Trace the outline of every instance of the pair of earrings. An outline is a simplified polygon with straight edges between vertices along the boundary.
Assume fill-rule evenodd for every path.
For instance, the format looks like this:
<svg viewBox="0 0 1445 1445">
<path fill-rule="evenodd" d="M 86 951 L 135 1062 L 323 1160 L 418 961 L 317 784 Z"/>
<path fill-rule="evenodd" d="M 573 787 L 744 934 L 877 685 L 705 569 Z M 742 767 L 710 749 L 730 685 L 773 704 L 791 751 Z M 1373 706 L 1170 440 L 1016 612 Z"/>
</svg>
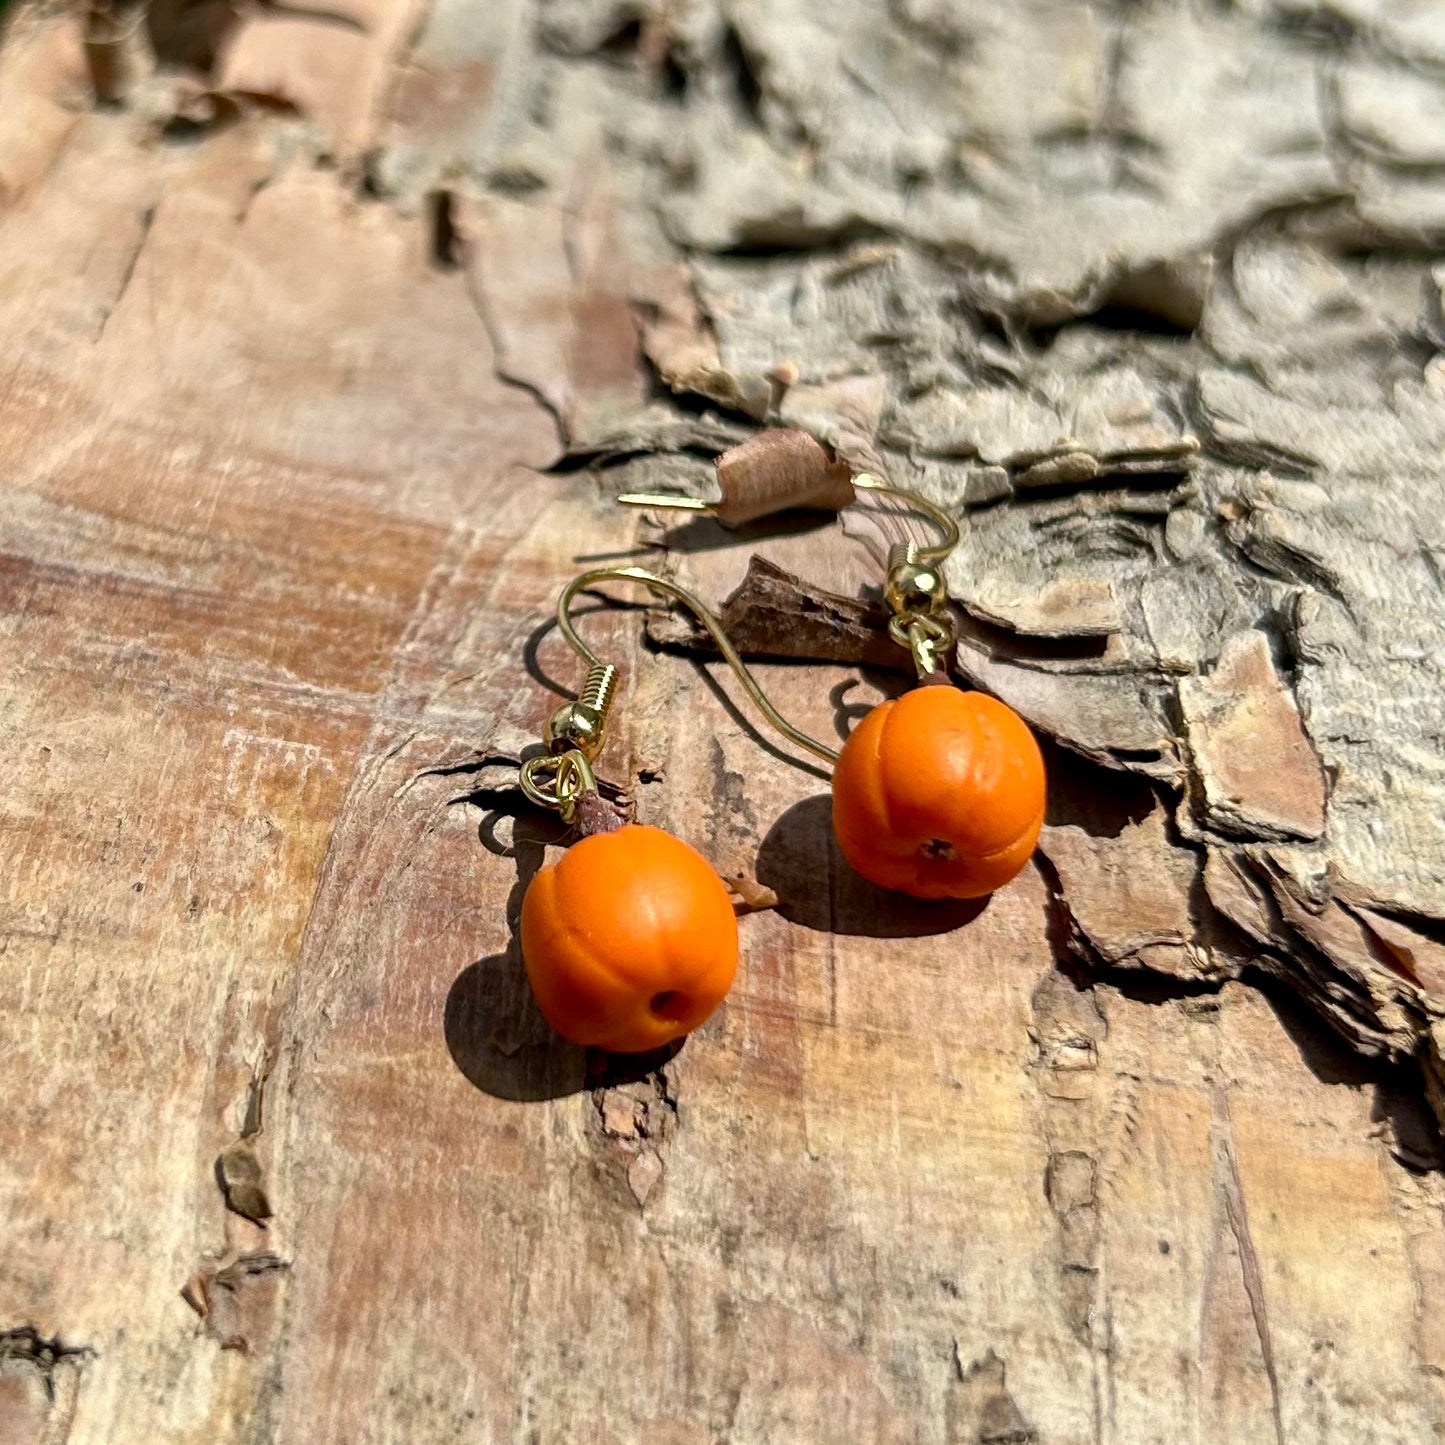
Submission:
<svg viewBox="0 0 1445 1445">
<path fill-rule="evenodd" d="M 992 892 L 1018 874 L 1033 852 L 1045 811 L 1043 759 L 1030 729 L 1012 709 L 986 694 L 957 689 L 943 670 L 944 654 L 955 639 L 940 565 L 960 539 L 956 522 L 925 499 L 864 473 L 853 477 L 840 505 L 854 500 L 854 489 L 889 494 L 933 520 L 943 535 L 933 546 L 899 543 L 890 550 L 884 594 L 892 611 L 889 634 L 913 655 L 920 685 L 871 709 L 838 751 L 800 732 L 777 713 L 710 610 L 679 584 L 638 567 L 603 567 L 574 577 L 558 598 L 558 629 L 590 669 L 579 698 L 556 709 L 544 730 L 547 751 L 524 764 L 520 784 L 530 800 L 558 812 L 583 835 L 558 863 L 540 869 L 523 896 L 520 936 L 523 963 L 540 1010 L 555 1030 L 573 1042 L 626 1054 L 657 1050 L 698 1027 L 714 1010 L 731 987 L 738 959 L 738 930 L 730 895 L 717 873 L 695 849 L 662 829 L 618 822 L 599 796 L 592 764 L 601 746 L 619 675 L 577 636 L 569 611 L 577 593 L 602 581 L 634 581 L 684 604 L 704 626 L 764 717 L 787 739 L 833 765 L 832 826 L 847 863 L 872 883 L 922 899 L 973 898 Z M 674 496 L 621 497 L 624 504 L 714 510 L 729 520 L 726 508 Z"/>
</svg>

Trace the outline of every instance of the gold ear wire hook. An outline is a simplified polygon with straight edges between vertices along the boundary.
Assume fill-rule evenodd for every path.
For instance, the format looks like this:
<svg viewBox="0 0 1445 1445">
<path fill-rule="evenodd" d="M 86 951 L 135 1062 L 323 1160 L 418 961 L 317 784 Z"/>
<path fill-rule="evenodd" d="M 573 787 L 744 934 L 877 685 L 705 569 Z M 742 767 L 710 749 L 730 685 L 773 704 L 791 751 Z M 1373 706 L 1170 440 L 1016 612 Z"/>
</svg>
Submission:
<svg viewBox="0 0 1445 1445">
<path fill-rule="evenodd" d="M 943 562 L 959 544 L 961 535 L 957 521 L 935 504 L 914 491 L 887 483 L 870 473 L 864 472 L 853 476 L 852 481 L 853 487 L 891 496 L 924 515 L 940 529 L 941 537 L 937 543 L 926 545 L 908 544 L 916 547 L 915 556 L 917 560 L 928 562 Z"/>
<path fill-rule="evenodd" d="M 940 529 L 941 537 L 937 543 L 916 546 L 916 559 L 928 562 L 941 562 L 958 546 L 961 534 L 956 520 L 932 502 L 913 491 L 885 482 L 871 473 L 863 472 L 852 476 L 851 483 L 854 488 L 888 495 L 903 502 L 926 517 Z M 718 503 L 679 494 L 657 493 L 622 494 L 616 499 L 619 505 L 641 508 L 657 508 L 711 513 L 717 511 Z"/>
<path fill-rule="evenodd" d="M 603 567 L 580 574 L 564 588 L 558 600 L 557 615 L 559 629 L 575 652 L 590 666 L 589 679 L 600 669 L 607 667 L 576 633 L 570 614 L 570 606 L 577 593 L 599 582 L 609 580 L 635 581 L 680 602 L 689 609 L 710 634 L 722 655 L 768 722 L 787 739 L 828 762 L 835 763 L 839 755 L 837 751 L 803 733 L 784 719 L 773 706 L 727 636 L 720 623 L 700 600 L 678 584 L 640 567 Z"/>
<path fill-rule="evenodd" d="M 940 540 L 930 544 L 902 542 L 889 547 L 884 594 L 894 614 L 888 627 L 891 638 L 911 652 L 920 680 L 940 670 L 942 657 L 956 640 L 956 630 L 947 610 L 947 589 L 939 567 L 959 543 L 961 534 L 956 520 L 932 502 L 913 491 L 887 482 L 865 471 L 851 477 L 851 488 L 891 496 L 929 519 L 940 530 Z M 656 494 L 624 494 L 617 499 L 621 505 L 715 512 L 722 505 L 680 495 Z"/>
</svg>

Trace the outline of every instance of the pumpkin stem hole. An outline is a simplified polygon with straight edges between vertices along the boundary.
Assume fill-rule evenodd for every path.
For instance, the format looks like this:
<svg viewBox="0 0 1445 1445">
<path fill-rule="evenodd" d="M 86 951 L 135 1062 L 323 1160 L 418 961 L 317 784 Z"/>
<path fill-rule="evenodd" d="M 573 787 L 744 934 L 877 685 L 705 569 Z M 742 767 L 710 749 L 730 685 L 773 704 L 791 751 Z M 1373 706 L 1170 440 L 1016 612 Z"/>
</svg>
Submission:
<svg viewBox="0 0 1445 1445">
<path fill-rule="evenodd" d="M 657 1016 L 674 1021 L 680 1018 L 685 1011 L 686 1005 L 683 997 L 677 990 L 664 990 L 654 995 L 650 1001 L 650 1007 Z"/>
<path fill-rule="evenodd" d="M 933 839 L 923 845 L 920 851 L 925 858 L 931 861 L 952 861 L 956 859 L 957 852 L 953 845 L 944 839 Z"/>
</svg>

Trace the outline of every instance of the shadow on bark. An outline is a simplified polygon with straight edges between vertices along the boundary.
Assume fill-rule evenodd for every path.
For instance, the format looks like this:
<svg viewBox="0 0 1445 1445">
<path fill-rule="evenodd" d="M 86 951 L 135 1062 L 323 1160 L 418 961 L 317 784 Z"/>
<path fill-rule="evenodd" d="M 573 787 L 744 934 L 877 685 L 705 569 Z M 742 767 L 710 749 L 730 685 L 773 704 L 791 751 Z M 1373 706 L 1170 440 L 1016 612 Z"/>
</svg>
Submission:
<svg viewBox="0 0 1445 1445">
<path fill-rule="evenodd" d="M 454 981 L 445 1004 L 444 1029 L 448 1049 L 457 1068 L 475 1088 L 494 1097 L 519 1102 L 547 1100 L 638 1081 L 662 1067 L 679 1053 L 685 1040 L 646 1054 L 624 1055 L 570 1044 L 550 1029 L 535 1005 L 515 941 L 506 951 L 471 963 Z"/>
<path fill-rule="evenodd" d="M 696 553 L 743 548 L 752 543 L 825 531 L 837 525 L 837 513 L 812 509 L 794 509 L 728 528 L 710 515 L 693 515 L 687 520 L 669 528 L 654 541 L 669 553 Z"/>
<path fill-rule="evenodd" d="M 1048 785 L 1045 823 L 1051 827 L 1075 825 L 1094 838 L 1118 838 L 1126 828 L 1144 821 L 1160 804 L 1159 796 L 1150 780 L 1082 758 L 1044 737 L 1038 738 L 1045 762 Z"/>
<path fill-rule="evenodd" d="M 845 935 L 885 938 L 920 937 L 950 932 L 978 918 L 990 899 L 924 901 L 874 886 L 853 870 L 840 853 L 833 833 L 830 795 L 822 794 L 796 804 L 779 817 L 759 848 L 756 871 L 759 882 L 778 893 L 778 913 L 788 921 L 811 929 Z"/>
<path fill-rule="evenodd" d="M 559 1038 L 544 1022 L 533 1001 L 515 941 L 504 953 L 493 955 L 469 965 L 452 984 L 445 1006 L 444 1029 L 448 1049 L 457 1068 L 476 1088 L 495 1097 L 516 1101 L 534 1101 L 559 1098 L 581 1092 L 586 1086 L 586 1051 Z"/>
<path fill-rule="evenodd" d="M 1363 1057 L 1326 1027 L 1307 1003 L 1272 977 L 1251 975 L 1250 980 L 1263 995 L 1309 1071 L 1323 1084 L 1373 1091 L 1371 1121 L 1387 1128 L 1391 1151 L 1398 1162 L 1418 1173 L 1445 1170 L 1445 1137 L 1429 1104 L 1421 1067 L 1418 1061 Z"/>
</svg>

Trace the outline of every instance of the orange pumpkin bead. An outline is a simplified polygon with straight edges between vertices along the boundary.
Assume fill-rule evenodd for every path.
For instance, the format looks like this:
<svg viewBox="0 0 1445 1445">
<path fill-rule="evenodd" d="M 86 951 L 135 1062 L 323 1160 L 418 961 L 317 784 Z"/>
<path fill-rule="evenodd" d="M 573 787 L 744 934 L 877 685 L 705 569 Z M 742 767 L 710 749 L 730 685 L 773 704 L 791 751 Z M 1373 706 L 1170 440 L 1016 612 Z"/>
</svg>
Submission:
<svg viewBox="0 0 1445 1445">
<path fill-rule="evenodd" d="M 1045 778 L 1041 752 L 1029 728 L 1010 707 L 984 694 L 937 685 L 920 687 L 871 709 L 843 746 L 833 777 L 833 822 L 839 846 L 848 862 L 871 883 L 922 898 L 971 898 L 990 893 L 1017 875 L 1031 856 L 1044 818 Z"/>
<path fill-rule="evenodd" d="M 586 838 L 571 847 L 557 864 L 543 868 L 529 884 L 522 906 L 520 935 L 524 966 L 541 1013 L 558 1033 L 574 1043 L 625 1053 L 655 1050 L 695 1029 L 710 1016 L 732 985 L 738 957 L 738 927 L 727 888 L 699 852 L 667 832 L 644 825 L 632 825 Z"/>
</svg>

